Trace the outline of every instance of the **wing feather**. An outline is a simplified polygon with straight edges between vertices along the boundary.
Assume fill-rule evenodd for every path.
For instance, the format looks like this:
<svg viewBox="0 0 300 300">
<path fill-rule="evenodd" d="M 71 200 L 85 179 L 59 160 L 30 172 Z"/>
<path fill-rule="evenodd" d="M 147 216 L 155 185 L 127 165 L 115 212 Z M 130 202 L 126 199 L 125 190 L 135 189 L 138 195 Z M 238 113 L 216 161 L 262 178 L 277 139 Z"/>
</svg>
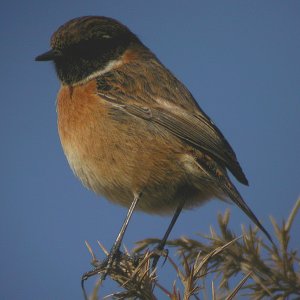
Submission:
<svg viewBox="0 0 300 300">
<path fill-rule="evenodd" d="M 147 62 L 148 69 L 139 69 L 141 66 L 137 64 L 129 66 L 127 71 L 123 70 L 116 70 L 103 75 L 97 78 L 99 96 L 124 112 L 145 120 L 156 124 L 160 126 L 162 130 L 166 130 L 182 140 L 184 142 L 200 150 L 209 155 L 224 167 L 231 171 L 234 176 L 242 183 L 248 185 L 248 182 L 237 160 L 235 153 L 223 135 L 206 114 L 201 109 L 193 97 L 181 82 L 179 81 L 155 59 L 152 58 Z M 157 78 L 161 78 L 161 82 L 157 86 Z M 148 77 L 142 74 L 148 73 Z"/>
</svg>

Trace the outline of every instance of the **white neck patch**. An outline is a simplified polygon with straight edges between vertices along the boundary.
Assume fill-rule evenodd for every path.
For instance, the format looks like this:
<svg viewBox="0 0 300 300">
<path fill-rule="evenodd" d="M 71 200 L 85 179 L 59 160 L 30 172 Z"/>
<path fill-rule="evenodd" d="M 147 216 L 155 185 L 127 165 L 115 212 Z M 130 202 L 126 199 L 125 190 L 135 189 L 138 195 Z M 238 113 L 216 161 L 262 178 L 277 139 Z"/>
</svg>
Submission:
<svg viewBox="0 0 300 300">
<path fill-rule="evenodd" d="M 112 60 L 108 62 L 106 66 L 102 69 L 96 71 L 92 73 L 85 78 L 73 84 L 73 86 L 84 84 L 89 81 L 108 72 L 109 72 L 114 69 L 117 68 L 123 64 L 122 58 L 118 60 Z"/>
</svg>

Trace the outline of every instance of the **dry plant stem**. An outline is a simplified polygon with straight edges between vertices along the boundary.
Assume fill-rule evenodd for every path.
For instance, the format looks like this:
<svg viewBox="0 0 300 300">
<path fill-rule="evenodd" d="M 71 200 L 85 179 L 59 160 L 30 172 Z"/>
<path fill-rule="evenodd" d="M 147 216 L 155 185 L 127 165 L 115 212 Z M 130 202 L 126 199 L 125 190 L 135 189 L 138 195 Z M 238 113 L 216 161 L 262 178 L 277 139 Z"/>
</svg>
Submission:
<svg viewBox="0 0 300 300">
<path fill-rule="evenodd" d="M 242 226 L 243 234 L 243 239 L 237 238 L 229 228 L 230 215 L 228 211 L 218 217 L 219 225 L 218 231 L 211 227 L 209 235 L 202 235 L 207 242 L 203 242 L 185 237 L 171 241 L 167 241 L 167 245 L 175 247 L 180 256 L 180 260 L 175 262 L 170 256 L 167 261 L 174 269 L 180 281 L 179 285 L 183 287 L 178 288 L 175 280 L 171 289 L 164 287 L 157 281 L 154 272 L 150 272 L 150 263 L 155 253 L 149 251 L 149 256 L 143 254 L 135 264 L 129 253 L 123 256 L 109 276 L 123 287 L 126 291 L 112 295 L 118 299 L 127 299 L 137 297 L 134 299 L 155 299 L 152 287 L 157 286 L 170 300 L 187 300 L 193 298 L 198 299 L 201 291 L 204 295 L 208 291 L 204 279 L 210 273 L 215 275 L 211 288 L 211 293 L 213 300 L 232 299 L 236 296 L 237 292 L 242 293 L 249 299 L 270 299 L 274 300 L 293 299 L 300 299 L 300 272 L 299 267 L 300 259 L 297 251 L 290 249 L 289 242 L 291 238 L 290 230 L 300 208 L 300 197 L 286 220 L 279 224 L 272 218 L 273 225 L 278 246 L 271 246 L 263 241 L 258 235 L 258 228 L 246 227 Z M 148 239 L 138 243 L 138 252 L 160 243 L 159 239 Z M 247 274 L 232 291 L 230 288 L 230 283 L 232 278 L 240 273 Z M 90 247 L 89 248 L 93 261 L 98 262 Z M 149 293 L 141 294 L 146 289 Z M 246 280 L 251 277 L 251 282 Z M 124 266 L 119 269 L 119 265 Z M 203 284 L 199 281 L 203 279 Z"/>
<path fill-rule="evenodd" d="M 299 197 L 296 202 L 293 208 L 285 225 L 285 229 L 288 233 L 289 232 L 295 217 L 298 212 L 300 208 L 300 197 Z"/>
<path fill-rule="evenodd" d="M 211 284 L 212 294 L 212 300 L 216 300 L 216 296 L 215 291 L 214 282 L 213 280 Z"/>
<path fill-rule="evenodd" d="M 126 253 L 125 254 L 121 253 L 117 260 L 113 263 L 109 271 L 104 264 L 99 263 L 92 249 L 88 243 L 86 243 L 89 251 L 92 256 L 93 262 L 97 261 L 98 263 L 95 270 L 91 271 L 87 276 L 91 276 L 97 274 L 101 275 L 103 272 L 107 272 L 107 275 L 125 289 L 125 291 L 118 293 L 114 293 L 110 296 L 117 299 L 124 299 L 135 298 L 149 300 L 156 300 L 156 298 L 152 291 L 152 287 L 154 286 L 156 280 L 156 276 L 154 272 L 151 272 L 150 263 L 154 254 L 149 252 L 142 255 L 133 257 Z M 100 277 L 96 284 L 91 297 L 92 300 L 96 300 L 101 286 L 103 282 L 102 277 Z M 88 297 L 83 288 L 85 299 L 87 300 Z M 107 250 L 100 244 L 103 251 L 107 253 Z"/>
<path fill-rule="evenodd" d="M 299 256 L 295 250 L 290 250 L 289 243 L 291 236 L 290 232 L 293 223 L 300 208 L 300 201 L 298 198 L 286 222 L 279 224 L 273 219 L 271 219 L 273 225 L 278 246 L 271 247 L 258 236 L 258 229 L 250 227 L 246 230 L 243 226 L 243 234 L 244 238 L 242 242 L 237 241 L 234 245 L 221 251 L 218 255 L 211 257 L 207 266 L 207 273 L 212 272 L 220 279 L 220 288 L 223 290 L 229 290 L 229 284 L 232 277 L 241 272 L 247 274 L 252 271 L 253 272 L 251 276 L 254 281 L 243 285 L 241 289 L 247 292 L 249 299 L 261 299 L 265 297 L 268 299 L 285 299 L 289 297 L 292 299 L 300 299 L 300 277 L 299 266 L 300 260 Z M 229 213 L 227 210 L 224 215 L 218 217 L 220 235 L 211 227 L 210 234 L 203 237 L 210 242 L 206 243 L 184 237 L 179 239 L 167 242 L 167 245 L 175 247 L 182 258 L 181 264 L 184 266 L 187 260 L 189 264 L 194 266 L 200 253 L 200 261 L 204 261 L 206 256 L 221 245 L 235 238 L 235 235 L 229 230 Z M 140 249 L 149 247 L 153 243 L 158 243 L 155 239 L 148 239 L 138 244 Z"/>
<path fill-rule="evenodd" d="M 226 300 L 231 300 L 235 297 L 238 292 L 242 287 L 250 276 L 252 275 L 252 271 L 250 272 L 245 276 L 244 277 L 238 284 L 235 288 L 226 298 Z"/>
</svg>

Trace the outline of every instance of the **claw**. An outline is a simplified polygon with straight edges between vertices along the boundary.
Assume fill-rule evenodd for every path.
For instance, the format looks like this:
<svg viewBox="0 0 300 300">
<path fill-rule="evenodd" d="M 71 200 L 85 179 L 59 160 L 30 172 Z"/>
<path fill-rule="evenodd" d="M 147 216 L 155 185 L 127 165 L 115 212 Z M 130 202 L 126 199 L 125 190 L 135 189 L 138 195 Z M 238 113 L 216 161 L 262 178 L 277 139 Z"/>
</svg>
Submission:
<svg viewBox="0 0 300 300">
<path fill-rule="evenodd" d="M 152 265 L 152 269 L 155 269 L 159 260 L 160 257 L 163 256 L 165 258 L 163 264 L 164 265 L 167 259 L 169 252 L 167 249 L 162 249 L 158 246 L 159 247 L 155 248 L 152 252 L 154 256 L 153 259 Z"/>
<path fill-rule="evenodd" d="M 106 259 L 105 260 L 101 262 L 97 259 L 97 264 L 92 264 L 96 267 L 94 269 L 83 274 L 81 280 L 81 286 L 85 300 L 89 300 L 87 294 L 85 290 L 84 283 L 87 279 L 97 274 L 101 274 L 100 277 L 100 281 L 101 285 L 102 283 L 106 278 L 106 277 L 110 272 L 115 262 L 122 254 L 118 249 L 114 250 L 114 248 L 113 248 Z"/>
</svg>

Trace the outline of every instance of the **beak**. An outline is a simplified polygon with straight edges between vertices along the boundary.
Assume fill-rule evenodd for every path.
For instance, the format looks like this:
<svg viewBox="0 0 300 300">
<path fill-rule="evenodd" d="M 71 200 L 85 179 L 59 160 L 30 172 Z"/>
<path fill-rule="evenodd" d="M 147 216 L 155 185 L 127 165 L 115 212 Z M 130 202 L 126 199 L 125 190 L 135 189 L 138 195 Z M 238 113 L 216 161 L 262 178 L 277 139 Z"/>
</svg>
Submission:
<svg viewBox="0 0 300 300">
<path fill-rule="evenodd" d="M 40 55 L 35 58 L 35 61 L 51 61 L 62 56 L 62 53 L 59 51 L 51 49 L 51 50 Z"/>
</svg>

